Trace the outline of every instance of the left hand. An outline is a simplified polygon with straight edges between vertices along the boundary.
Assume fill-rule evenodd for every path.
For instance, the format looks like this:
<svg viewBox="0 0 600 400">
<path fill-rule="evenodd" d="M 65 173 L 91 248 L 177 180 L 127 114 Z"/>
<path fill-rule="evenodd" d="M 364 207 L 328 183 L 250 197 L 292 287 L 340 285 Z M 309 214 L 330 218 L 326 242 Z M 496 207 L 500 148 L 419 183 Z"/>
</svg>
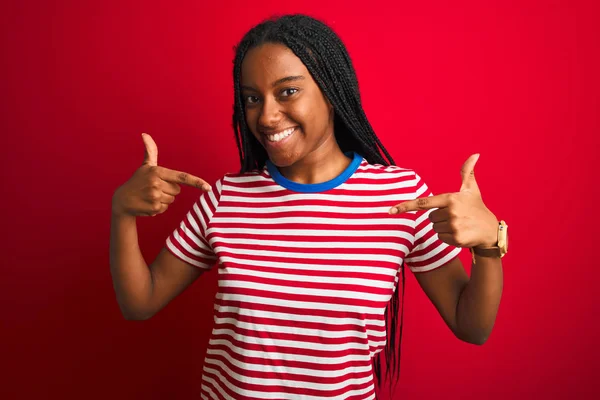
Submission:
<svg viewBox="0 0 600 400">
<path fill-rule="evenodd" d="M 397 214 L 410 211 L 427 210 L 438 208 L 429 214 L 429 218 L 433 223 L 433 228 L 443 242 L 459 247 L 491 247 L 497 245 L 498 221 L 495 216 L 483 203 L 482 197 L 474 175 L 474 168 L 480 154 L 473 154 L 466 161 L 461 169 L 462 183 L 459 192 L 442 194 L 403 202 L 394 206 L 389 210 L 390 214 Z"/>
</svg>

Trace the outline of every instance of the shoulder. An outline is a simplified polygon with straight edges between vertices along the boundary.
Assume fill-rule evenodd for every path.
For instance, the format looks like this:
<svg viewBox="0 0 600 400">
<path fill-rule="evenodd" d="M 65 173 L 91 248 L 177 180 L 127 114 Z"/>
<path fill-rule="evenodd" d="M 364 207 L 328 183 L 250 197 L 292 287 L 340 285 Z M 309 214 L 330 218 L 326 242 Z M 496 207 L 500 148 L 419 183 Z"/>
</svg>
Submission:
<svg viewBox="0 0 600 400">
<path fill-rule="evenodd" d="M 265 177 L 269 176 L 266 168 L 261 170 L 254 170 L 241 173 L 242 172 L 229 172 L 224 174 L 219 180 L 223 182 L 235 180 L 252 179 Z"/>
<path fill-rule="evenodd" d="M 268 172 L 266 168 L 262 170 L 254 170 L 242 173 L 238 172 L 233 172 L 225 173 L 217 182 L 218 185 L 222 187 L 244 187 L 264 184 L 272 181 L 272 179 Z"/>
<path fill-rule="evenodd" d="M 417 198 L 428 191 L 428 187 L 417 172 L 411 168 L 393 165 L 370 164 L 364 158 L 355 176 L 362 184 L 374 184 L 380 187 L 389 188 L 389 190 L 398 190 L 413 193 Z"/>
<path fill-rule="evenodd" d="M 374 178 L 389 179 L 417 179 L 418 175 L 414 169 L 393 165 L 370 164 L 367 160 L 363 159 L 363 160 L 356 172 L 361 175 L 366 176 L 370 176 Z"/>
</svg>

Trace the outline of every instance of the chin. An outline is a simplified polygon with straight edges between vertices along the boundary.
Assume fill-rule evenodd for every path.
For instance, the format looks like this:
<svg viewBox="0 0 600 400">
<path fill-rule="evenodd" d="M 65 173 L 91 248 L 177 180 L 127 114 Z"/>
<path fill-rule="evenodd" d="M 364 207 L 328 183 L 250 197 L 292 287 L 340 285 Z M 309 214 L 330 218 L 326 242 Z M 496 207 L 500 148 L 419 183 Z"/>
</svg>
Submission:
<svg viewBox="0 0 600 400">
<path fill-rule="evenodd" d="M 276 166 L 280 168 L 289 167 L 295 163 L 300 159 L 299 154 L 293 153 L 279 153 L 274 154 L 268 154 L 270 162 Z"/>
</svg>

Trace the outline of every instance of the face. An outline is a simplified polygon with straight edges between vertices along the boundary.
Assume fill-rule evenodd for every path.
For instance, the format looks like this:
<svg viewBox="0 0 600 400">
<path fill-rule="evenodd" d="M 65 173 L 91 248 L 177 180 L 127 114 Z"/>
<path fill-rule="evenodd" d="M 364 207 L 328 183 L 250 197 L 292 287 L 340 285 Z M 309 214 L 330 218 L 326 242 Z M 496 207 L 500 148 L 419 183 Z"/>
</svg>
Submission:
<svg viewBox="0 0 600 400">
<path fill-rule="evenodd" d="M 247 53 L 242 63 L 241 86 L 247 124 L 251 132 L 267 151 L 270 160 L 279 167 L 287 167 L 304 160 L 315 158 L 326 157 L 330 151 L 336 147 L 333 125 L 333 109 L 300 59 L 285 45 L 268 43 L 252 49 Z"/>
</svg>

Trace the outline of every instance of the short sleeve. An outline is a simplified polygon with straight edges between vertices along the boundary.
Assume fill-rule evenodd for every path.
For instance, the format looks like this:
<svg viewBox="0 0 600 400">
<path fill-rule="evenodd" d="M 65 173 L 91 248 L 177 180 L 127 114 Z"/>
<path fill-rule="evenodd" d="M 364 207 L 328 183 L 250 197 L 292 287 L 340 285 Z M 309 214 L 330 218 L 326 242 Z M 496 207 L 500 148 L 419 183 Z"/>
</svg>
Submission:
<svg viewBox="0 0 600 400">
<path fill-rule="evenodd" d="M 414 241 L 413 246 L 405 260 L 406 264 L 413 273 L 430 271 L 444 265 L 456 257 L 460 254 L 461 249 L 443 242 L 439 239 L 438 235 L 433 229 L 433 224 L 429 219 L 429 214 L 434 210 L 427 210 L 413 212 L 414 224 Z M 419 175 L 415 174 L 415 199 L 434 195 Z"/>
<path fill-rule="evenodd" d="M 216 263 L 216 256 L 209 242 L 209 233 L 207 234 L 208 227 L 213 216 L 217 209 L 219 202 L 222 189 L 222 178 L 214 186 L 213 190 L 208 192 L 203 192 L 199 199 L 193 205 L 179 225 L 166 240 L 166 247 L 174 256 L 191 265 L 204 269 L 209 269 Z"/>
</svg>

